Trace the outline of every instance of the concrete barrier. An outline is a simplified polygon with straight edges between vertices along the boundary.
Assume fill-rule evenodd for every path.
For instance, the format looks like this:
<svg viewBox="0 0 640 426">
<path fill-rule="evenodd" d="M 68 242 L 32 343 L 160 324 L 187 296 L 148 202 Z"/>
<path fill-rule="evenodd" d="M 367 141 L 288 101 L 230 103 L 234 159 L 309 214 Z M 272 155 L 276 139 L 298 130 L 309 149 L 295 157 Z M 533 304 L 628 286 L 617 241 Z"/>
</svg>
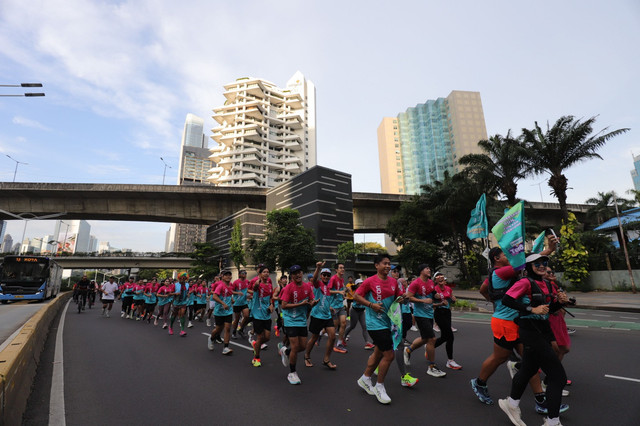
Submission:
<svg viewBox="0 0 640 426">
<path fill-rule="evenodd" d="M 36 373 L 37 368 L 52 322 L 56 317 L 59 311 L 71 296 L 71 292 L 67 292 L 60 295 L 43 307 L 27 321 L 18 334 L 0 354 L 0 425 L 18 425 L 22 424 L 22 418 Z"/>
</svg>

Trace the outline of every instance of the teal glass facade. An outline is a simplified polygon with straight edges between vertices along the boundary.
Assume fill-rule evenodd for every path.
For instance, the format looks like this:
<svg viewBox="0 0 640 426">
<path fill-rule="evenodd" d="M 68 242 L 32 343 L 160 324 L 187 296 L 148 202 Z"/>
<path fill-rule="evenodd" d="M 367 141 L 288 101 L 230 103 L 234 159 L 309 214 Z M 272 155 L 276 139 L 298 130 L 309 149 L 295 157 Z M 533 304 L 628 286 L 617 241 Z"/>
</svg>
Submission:
<svg viewBox="0 0 640 426">
<path fill-rule="evenodd" d="M 409 108 L 403 113 L 398 114 L 398 127 L 402 157 L 402 163 L 404 174 L 404 194 L 416 194 L 421 192 L 421 186 L 443 180 L 445 171 L 454 174 L 454 161 L 455 151 L 447 99 L 439 98 Z"/>
<path fill-rule="evenodd" d="M 639 156 L 635 156 L 633 157 L 634 163 L 634 170 L 631 171 L 631 174 L 635 190 L 639 190 L 640 192 L 640 154 Z"/>
</svg>

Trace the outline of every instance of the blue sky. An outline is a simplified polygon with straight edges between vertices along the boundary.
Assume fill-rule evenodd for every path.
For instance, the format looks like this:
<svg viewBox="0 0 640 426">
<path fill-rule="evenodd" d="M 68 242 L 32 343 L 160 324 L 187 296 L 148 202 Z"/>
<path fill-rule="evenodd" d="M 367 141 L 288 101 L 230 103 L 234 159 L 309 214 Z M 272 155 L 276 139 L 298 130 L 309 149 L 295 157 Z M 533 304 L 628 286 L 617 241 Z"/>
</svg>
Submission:
<svg viewBox="0 0 640 426">
<path fill-rule="evenodd" d="M 640 85 L 639 81 L 640 5 L 636 0 L 606 2 L 594 1 L 481 2 L 473 1 L 341 1 L 248 1 L 238 2 L 146 0 L 116 1 L 53 0 L 39 1 L 3 0 L 0 4 L 0 83 L 43 82 L 46 98 L 3 98 L 0 102 L 0 152 L 28 164 L 18 166 L 17 182 L 162 183 L 162 157 L 175 168 L 167 170 L 167 183 L 176 182 L 180 139 L 185 116 L 190 112 L 205 118 L 205 130 L 210 134 L 212 109 L 224 102 L 222 85 L 244 76 L 262 77 L 282 86 L 297 69 L 317 85 L 319 164 L 352 173 L 354 191 L 379 192 L 376 128 L 384 116 L 393 116 L 425 100 L 448 96 L 451 90 L 480 91 L 489 135 L 515 131 L 570 114 L 579 117 L 599 116 L 596 129 L 629 127 L 632 131 L 613 140 L 599 153 L 604 157 L 569 169 L 569 202 L 581 202 L 601 191 L 615 190 L 621 194 L 631 187 L 632 152 L 640 155 Z M 92 221 L 92 233 L 115 246 L 143 250 L 162 251 L 167 224 L 142 224 Z M 519 183 L 519 196 L 539 202 L 541 177 Z M 53 231 L 52 222 L 29 223 L 26 236 L 40 237 Z M 15 162 L 0 154 L 0 180 L 12 181 Z M 22 225 L 12 220 L 7 230 L 17 239 L 22 233 Z M 541 192 L 544 201 L 554 201 L 544 183 Z"/>
</svg>

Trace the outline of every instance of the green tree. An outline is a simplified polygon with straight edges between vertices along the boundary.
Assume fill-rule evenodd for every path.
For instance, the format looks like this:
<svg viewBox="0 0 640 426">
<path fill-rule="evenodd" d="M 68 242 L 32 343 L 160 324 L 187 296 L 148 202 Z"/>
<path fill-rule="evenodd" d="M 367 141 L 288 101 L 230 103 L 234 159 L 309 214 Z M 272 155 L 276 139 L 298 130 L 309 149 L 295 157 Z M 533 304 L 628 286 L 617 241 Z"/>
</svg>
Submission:
<svg viewBox="0 0 640 426">
<path fill-rule="evenodd" d="M 636 203 L 632 200 L 616 197 L 613 191 L 607 192 L 598 192 L 597 196 L 590 198 L 585 201 L 586 204 L 593 204 L 587 211 L 587 216 L 591 218 L 595 218 L 597 223 L 600 224 L 612 217 L 615 216 L 615 200 L 617 200 L 618 207 L 620 211 L 626 210 L 632 207 Z"/>
<path fill-rule="evenodd" d="M 568 184 L 568 180 L 564 174 L 565 170 L 578 163 L 595 158 L 603 159 L 596 151 L 603 147 L 607 141 L 629 130 L 628 128 L 619 129 L 606 133 L 608 127 L 595 134 L 592 134 L 596 117 L 592 117 L 583 121 L 570 116 L 563 116 L 556 121 L 553 126 L 547 125 L 546 132 L 542 130 L 536 121 L 533 130 L 526 129 L 522 130 L 528 156 L 527 161 L 535 173 L 539 174 L 547 172 L 550 176 L 547 184 L 552 188 L 552 194 L 558 199 L 563 220 L 567 222 L 569 217 L 566 203 Z"/>
<path fill-rule="evenodd" d="M 167 278 L 172 277 L 173 273 L 173 269 L 142 269 L 138 274 L 138 279 L 145 279 L 149 280 L 153 278 L 153 277 L 157 277 L 159 280 L 163 280 Z"/>
<path fill-rule="evenodd" d="M 468 154 L 460 158 L 459 163 L 468 167 L 464 170 L 470 177 L 479 182 L 485 187 L 497 191 L 506 197 L 510 206 L 515 205 L 518 200 L 516 197 L 518 180 L 526 178 L 530 171 L 530 167 L 526 160 L 527 156 L 522 138 L 513 138 L 510 129 L 505 136 L 497 134 L 486 140 L 479 141 L 478 146 L 484 152 L 480 154 Z"/>
<path fill-rule="evenodd" d="M 581 240 L 581 235 L 575 230 L 579 228 L 579 223 L 573 213 L 569 212 L 567 221 L 564 221 L 561 229 L 559 260 L 564 270 L 563 279 L 568 280 L 577 290 L 588 291 L 589 289 L 584 281 L 589 275 L 588 253 L 584 245 Z"/>
<path fill-rule="evenodd" d="M 192 276 L 198 276 L 202 275 L 204 279 L 211 280 L 220 272 L 219 263 L 220 259 L 219 254 L 219 248 L 210 243 L 194 243 L 194 251 L 188 256 L 193 258 L 192 266 L 188 273 Z"/>
<path fill-rule="evenodd" d="M 418 266 L 423 263 L 427 263 L 434 269 L 440 265 L 440 256 L 437 245 L 419 240 L 413 240 L 403 245 L 395 258 L 395 260 L 413 274 L 418 275 L 419 273 Z"/>
<path fill-rule="evenodd" d="M 244 264 L 246 267 L 245 255 L 245 251 L 243 247 L 242 240 L 243 237 L 242 232 L 242 228 L 240 220 L 236 220 L 231 234 L 231 238 L 229 242 L 230 248 L 230 256 L 236 267 L 240 269 Z"/>
<path fill-rule="evenodd" d="M 387 249 L 378 243 L 376 242 L 365 242 L 361 243 L 356 243 L 355 246 L 357 253 L 373 253 L 380 254 L 387 253 Z"/>
<path fill-rule="evenodd" d="M 355 257 L 358 252 L 355 245 L 353 241 L 349 241 L 339 244 L 337 247 L 337 256 L 338 262 L 345 263 L 345 262 L 354 261 Z"/>
<path fill-rule="evenodd" d="M 283 272 L 292 265 L 297 264 L 303 267 L 315 264 L 315 239 L 311 230 L 304 228 L 299 221 L 300 213 L 296 210 L 287 208 L 272 211 L 267 213 L 264 236 L 262 240 L 251 243 L 251 255 L 254 261 L 263 263 L 273 270 L 277 268 Z"/>
</svg>

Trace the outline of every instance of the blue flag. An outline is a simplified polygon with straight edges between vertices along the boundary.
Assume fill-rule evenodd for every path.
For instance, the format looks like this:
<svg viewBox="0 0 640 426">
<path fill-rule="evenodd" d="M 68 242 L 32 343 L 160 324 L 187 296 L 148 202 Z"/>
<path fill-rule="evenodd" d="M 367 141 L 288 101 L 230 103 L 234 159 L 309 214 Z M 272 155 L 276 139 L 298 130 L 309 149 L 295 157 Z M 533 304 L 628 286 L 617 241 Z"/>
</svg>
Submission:
<svg viewBox="0 0 640 426">
<path fill-rule="evenodd" d="M 525 233 L 524 210 L 524 202 L 522 200 L 506 212 L 504 216 L 500 219 L 491 230 L 512 267 L 516 270 L 524 269 L 525 261 L 524 239 Z"/>
<path fill-rule="evenodd" d="M 471 212 L 471 216 L 467 226 L 467 235 L 469 239 L 487 238 L 488 234 L 488 223 L 486 213 L 486 195 L 482 194 L 475 207 Z"/>
<path fill-rule="evenodd" d="M 545 231 L 543 231 L 536 239 L 533 244 L 532 252 L 535 253 L 539 253 L 544 250 L 545 235 Z"/>
</svg>

